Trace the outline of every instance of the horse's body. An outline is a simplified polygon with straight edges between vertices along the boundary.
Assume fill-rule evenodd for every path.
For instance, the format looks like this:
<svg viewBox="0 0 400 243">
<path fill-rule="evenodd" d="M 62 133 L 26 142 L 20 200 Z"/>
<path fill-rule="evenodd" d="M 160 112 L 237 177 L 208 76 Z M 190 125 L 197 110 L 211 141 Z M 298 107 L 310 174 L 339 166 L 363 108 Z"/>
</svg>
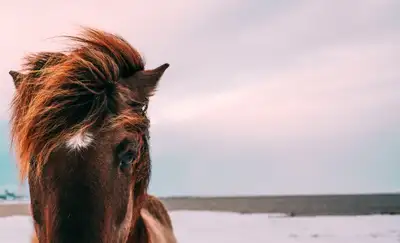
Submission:
<svg viewBox="0 0 400 243">
<path fill-rule="evenodd" d="M 24 73 L 10 71 L 16 87 L 16 94 L 13 100 L 12 111 L 12 137 L 16 147 L 20 171 L 21 179 L 28 177 L 31 197 L 31 210 L 34 221 L 35 235 L 32 242 L 49 243 L 97 243 L 176 242 L 168 213 L 160 200 L 147 194 L 151 166 L 149 150 L 149 120 L 146 114 L 149 98 L 154 92 L 159 80 L 169 65 L 165 64 L 153 70 L 145 70 L 143 61 L 138 52 L 119 36 L 92 29 L 86 29 L 81 37 L 69 37 L 77 44 L 66 53 L 56 52 L 40 52 L 25 58 Z"/>
</svg>

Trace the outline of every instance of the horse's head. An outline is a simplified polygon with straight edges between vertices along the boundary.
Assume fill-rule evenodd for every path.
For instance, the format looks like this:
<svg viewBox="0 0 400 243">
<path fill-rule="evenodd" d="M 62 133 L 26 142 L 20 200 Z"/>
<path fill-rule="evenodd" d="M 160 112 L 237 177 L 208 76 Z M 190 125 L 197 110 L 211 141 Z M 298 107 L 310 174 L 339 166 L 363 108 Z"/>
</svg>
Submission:
<svg viewBox="0 0 400 243">
<path fill-rule="evenodd" d="M 163 65 L 153 70 L 145 70 L 143 61 L 138 52 L 120 37 L 94 29 L 86 29 L 80 37 L 70 37 L 76 45 L 66 53 L 56 52 L 42 52 L 26 57 L 24 72 L 10 71 L 16 87 L 16 92 L 12 105 L 12 136 L 16 150 L 22 179 L 28 177 L 30 189 L 32 214 L 34 219 L 36 232 L 40 242 L 52 243 L 63 242 L 124 242 L 139 213 L 142 199 L 148 187 L 150 174 L 149 137 L 149 122 L 146 112 L 149 98 L 153 93 L 168 64 Z"/>
</svg>

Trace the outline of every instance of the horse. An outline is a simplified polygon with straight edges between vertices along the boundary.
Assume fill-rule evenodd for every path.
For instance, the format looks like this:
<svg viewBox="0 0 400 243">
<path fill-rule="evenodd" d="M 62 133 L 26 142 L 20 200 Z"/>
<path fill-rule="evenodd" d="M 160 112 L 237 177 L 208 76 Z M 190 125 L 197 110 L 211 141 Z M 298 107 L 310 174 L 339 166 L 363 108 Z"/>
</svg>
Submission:
<svg viewBox="0 0 400 243">
<path fill-rule="evenodd" d="M 151 171 L 151 162 L 149 150 L 149 131 L 150 121 L 146 113 L 150 98 L 155 92 L 159 81 L 170 64 L 166 63 L 154 69 L 146 70 L 142 56 L 121 36 L 96 29 L 84 27 L 82 32 L 75 36 L 66 36 L 71 42 L 72 46 L 66 52 L 39 52 L 25 56 L 22 71 L 10 71 L 16 90 L 11 106 L 11 138 L 15 148 L 21 180 L 28 179 L 31 199 L 30 204 L 34 227 L 32 242 L 47 243 L 79 242 L 162 243 L 176 243 L 170 216 L 163 203 L 157 198 L 147 194 Z"/>
</svg>

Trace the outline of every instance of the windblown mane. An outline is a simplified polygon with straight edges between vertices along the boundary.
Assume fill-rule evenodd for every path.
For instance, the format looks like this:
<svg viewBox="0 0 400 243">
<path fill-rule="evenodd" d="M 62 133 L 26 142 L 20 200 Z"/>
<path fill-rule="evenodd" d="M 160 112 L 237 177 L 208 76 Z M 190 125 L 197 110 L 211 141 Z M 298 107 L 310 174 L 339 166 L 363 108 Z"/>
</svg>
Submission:
<svg viewBox="0 0 400 243">
<path fill-rule="evenodd" d="M 38 52 L 40 53 L 35 53 L 31 54 L 26 57 L 25 58 L 25 68 L 29 73 L 30 74 L 37 75 L 35 76 L 39 78 L 41 70 L 48 66 L 52 66 L 57 64 L 63 61 L 63 60 L 66 56 L 64 53 L 60 52 Z"/>
<path fill-rule="evenodd" d="M 11 127 L 11 135 L 15 146 L 20 169 L 21 179 L 25 179 L 30 168 L 30 159 L 35 159 L 35 171 L 38 175 L 52 151 L 75 134 L 107 127 L 111 124 L 129 125 L 135 129 L 142 129 L 148 126 L 147 118 L 122 107 L 118 107 L 119 94 L 126 92 L 127 88 L 118 82 L 122 78 L 128 77 L 139 71 L 144 70 L 144 61 L 138 52 L 126 41 L 120 37 L 102 31 L 89 28 L 85 28 L 80 36 L 67 36 L 72 42 L 72 47 L 67 53 L 42 52 L 27 56 L 23 68 L 25 72 L 12 103 Z"/>
</svg>

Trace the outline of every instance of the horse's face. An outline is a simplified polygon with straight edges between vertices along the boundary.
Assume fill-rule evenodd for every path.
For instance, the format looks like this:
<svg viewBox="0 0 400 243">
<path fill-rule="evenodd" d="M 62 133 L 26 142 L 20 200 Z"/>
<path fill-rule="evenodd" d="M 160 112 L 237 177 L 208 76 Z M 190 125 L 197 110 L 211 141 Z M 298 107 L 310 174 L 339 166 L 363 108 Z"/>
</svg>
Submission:
<svg viewBox="0 0 400 243">
<path fill-rule="evenodd" d="M 65 242 L 124 242 L 134 221 L 138 215 L 142 196 L 147 187 L 150 171 L 150 162 L 146 135 L 136 132 L 126 131 L 123 127 L 118 127 L 96 134 L 81 134 L 66 142 L 66 146 L 56 150 L 50 157 L 49 162 L 38 177 L 32 169 L 29 176 L 33 214 L 36 224 L 37 233 L 41 242 L 59 242 L 55 239 L 61 239 Z M 52 226 L 58 229 L 52 230 Z"/>
<path fill-rule="evenodd" d="M 150 175 L 150 161 L 148 139 L 149 121 L 146 116 L 145 107 L 158 82 L 169 64 L 165 64 L 156 69 L 147 71 L 138 71 L 134 75 L 118 79 L 118 86 L 113 88 L 114 95 L 112 100 L 108 100 L 107 110 L 112 109 L 111 115 L 106 115 L 100 119 L 107 120 L 106 124 L 94 122 L 89 128 L 69 135 L 50 153 L 39 174 L 37 162 L 32 158 L 29 167 L 28 177 L 30 188 L 32 214 L 34 219 L 36 233 L 41 243 L 82 242 L 88 243 L 93 242 L 125 242 L 134 223 L 139 215 L 142 199 L 147 189 Z M 73 111 L 74 116 L 79 119 L 81 112 L 87 114 L 84 101 L 82 105 L 67 110 L 59 114 L 66 114 Z M 14 80 L 18 92 L 25 79 L 15 72 L 9 72 Z"/>
</svg>

